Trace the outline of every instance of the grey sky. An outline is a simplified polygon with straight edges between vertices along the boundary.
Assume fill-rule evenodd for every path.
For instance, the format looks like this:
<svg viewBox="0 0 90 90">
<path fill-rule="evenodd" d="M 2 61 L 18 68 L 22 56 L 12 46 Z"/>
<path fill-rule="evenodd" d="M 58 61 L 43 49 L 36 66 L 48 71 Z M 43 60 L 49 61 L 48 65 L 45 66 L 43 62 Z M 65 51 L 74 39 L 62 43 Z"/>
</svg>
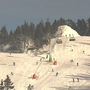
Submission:
<svg viewBox="0 0 90 90">
<path fill-rule="evenodd" d="M 57 20 L 61 18 L 59 17 L 65 18 L 63 19 L 67 19 L 69 18 L 73 20 L 73 21 L 77 21 L 77 19 L 82 19 L 83 17 L 86 21 L 90 16 L 90 0 L 0 0 L 0 30 L 5 24 L 8 31 L 12 29 L 13 30 L 15 30 L 18 25 L 23 25 L 25 20 L 29 23 L 32 22 L 36 25 L 40 22 L 41 18 L 45 23 L 47 19 L 49 16 L 49 21 L 52 23 L 55 19 Z"/>
</svg>

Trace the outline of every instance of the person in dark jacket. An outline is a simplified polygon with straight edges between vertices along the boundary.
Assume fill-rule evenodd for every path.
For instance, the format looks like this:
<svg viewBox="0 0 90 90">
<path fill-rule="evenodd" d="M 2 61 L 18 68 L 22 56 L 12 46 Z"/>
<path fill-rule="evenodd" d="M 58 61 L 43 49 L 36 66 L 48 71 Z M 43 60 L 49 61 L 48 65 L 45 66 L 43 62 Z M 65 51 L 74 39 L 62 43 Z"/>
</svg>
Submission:
<svg viewBox="0 0 90 90">
<path fill-rule="evenodd" d="M 53 68 L 52 67 L 52 72 L 54 72 Z"/>
<path fill-rule="evenodd" d="M 79 63 L 77 61 L 77 66 L 79 66 Z"/>
<path fill-rule="evenodd" d="M 57 77 L 58 73 L 58 71 L 56 74 Z"/>
</svg>

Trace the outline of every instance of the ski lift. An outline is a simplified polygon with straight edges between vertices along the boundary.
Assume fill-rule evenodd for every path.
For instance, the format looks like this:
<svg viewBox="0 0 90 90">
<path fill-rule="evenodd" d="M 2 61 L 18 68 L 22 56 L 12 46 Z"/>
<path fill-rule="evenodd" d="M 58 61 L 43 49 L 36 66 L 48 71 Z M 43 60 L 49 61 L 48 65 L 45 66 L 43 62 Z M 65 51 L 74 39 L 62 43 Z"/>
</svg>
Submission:
<svg viewBox="0 0 90 90">
<path fill-rule="evenodd" d="M 58 44 L 62 44 L 62 40 L 61 39 L 57 39 L 56 43 Z"/>
<path fill-rule="evenodd" d="M 37 73 L 37 71 L 42 63 L 42 61 L 37 68 L 35 72 L 36 73 L 34 73 L 32 78 L 35 79 L 37 79 L 38 78 Z"/>
<path fill-rule="evenodd" d="M 70 37 L 69 41 L 75 41 L 75 38 L 74 37 Z"/>
</svg>

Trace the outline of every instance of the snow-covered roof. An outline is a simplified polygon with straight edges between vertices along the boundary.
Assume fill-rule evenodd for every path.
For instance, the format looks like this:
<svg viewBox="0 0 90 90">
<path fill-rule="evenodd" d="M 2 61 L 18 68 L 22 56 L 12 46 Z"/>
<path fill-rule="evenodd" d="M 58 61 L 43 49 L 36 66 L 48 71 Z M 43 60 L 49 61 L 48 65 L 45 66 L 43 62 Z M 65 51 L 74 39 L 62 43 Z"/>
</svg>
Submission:
<svg viewBox="0 0 90 90">
<path fill-rule="evenodd" d="M 58 31 L 56 32 L 55 36 L 60 36 L 61 35 L 65 37 L 65 36 L 68 37 L 75 37 L 80 36 L 76 31 L 69 26 L 65 25 L 62 25 L 58 27 Z"/>
</svg>

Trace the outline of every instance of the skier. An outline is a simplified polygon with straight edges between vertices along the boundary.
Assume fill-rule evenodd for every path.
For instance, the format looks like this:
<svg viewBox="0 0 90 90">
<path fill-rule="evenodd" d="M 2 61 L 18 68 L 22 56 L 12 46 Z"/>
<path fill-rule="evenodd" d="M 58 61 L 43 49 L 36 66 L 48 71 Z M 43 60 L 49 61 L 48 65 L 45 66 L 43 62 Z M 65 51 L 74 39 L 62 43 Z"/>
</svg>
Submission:
<svg viewBox="0 0 90 90">
<path fill-rule="evenodd" d="M 54 63 L 55 62 L 55 58 L 53 58 Z"/>
<path fill-rule="evenodd" d="M 29 84 L 29 87 L 28 85 L 27 90 L 31 90 L 31 84 Z"/>
<path fill-rule="evenodd" d="M 52 67 L 52 72 L 54 72 L 53 68 Z"/>
<path fill-rule="evenodd" d="M 71 86 L 69 86 L 68 90 L 71 90 Z"/>
<path fill-rule="evenodd" d="M 48 59 L 48 55 L 47 54 L 46 59 Z"/>
<path fill-rule="evenodd" d="M 78 83 L 79 82 L 79 78 L 77 78 Z"/>
<path fill-rule="evenodd" d="M 73 49 L 70 50 L 73 52 Z"/>
<path fill-rule="evenodd" d="M 40 58 L 40 61 L 42 61 L 42 58 Z"/>
<path fill-rule="evenodd" d="M 32 84 L 31 88 L 34 89 L 34 86 Z"/>
<path fill-rule="evenodd" d="M 73 81 L 74 83 L 74 79 L 73 77 Z"/>
<path fill-rule="evenodd" d="M 79 65 L 78 61 L 77 63 L 77 67 Z"/>
<path fill-rule="evenodd" d="M 11 72 L 11 75 L 13 75 L 13 72 Z"/>
<path fill-rule="evenodd" d="M 83 49 L 83 54 L 85 54 L 85 51 Z"/>
<path fill-rule="evenodd" d="M 58 71 L 56 74 L 57 77 L 58 73 Z"/>
<path fill-rule="evenodd" d="M 13 66 L 15 66 L 15 62 L 13 62 Z"/>
<path fill-rule="evenodd" d="M 8 53 L 11 55 L 11 52 Z"/>
<path fill-rule="evenodd" d="M 73 59 L 71 59 L 70 62 L 73 63 Z"/>
<path fill-rule="evenodd" d="M 36 65 L 38 65 L 38 61 L 37 60 Z"/>
</svg>

